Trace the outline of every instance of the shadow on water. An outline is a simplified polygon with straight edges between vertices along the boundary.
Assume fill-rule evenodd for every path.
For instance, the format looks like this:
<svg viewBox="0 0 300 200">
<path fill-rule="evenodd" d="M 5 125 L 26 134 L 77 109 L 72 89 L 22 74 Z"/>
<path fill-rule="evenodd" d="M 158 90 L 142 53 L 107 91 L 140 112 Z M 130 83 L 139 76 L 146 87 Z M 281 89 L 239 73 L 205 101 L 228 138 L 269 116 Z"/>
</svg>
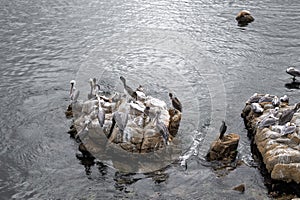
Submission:
<svg viewBox="0 0 300 200">
<path fill-rule="evenodd" d="M 287 89 L 300 89 L 300 82 L 298 81 L 293 81 L 290 83 L 286 83 L 285 86 Z"/>
</svg>

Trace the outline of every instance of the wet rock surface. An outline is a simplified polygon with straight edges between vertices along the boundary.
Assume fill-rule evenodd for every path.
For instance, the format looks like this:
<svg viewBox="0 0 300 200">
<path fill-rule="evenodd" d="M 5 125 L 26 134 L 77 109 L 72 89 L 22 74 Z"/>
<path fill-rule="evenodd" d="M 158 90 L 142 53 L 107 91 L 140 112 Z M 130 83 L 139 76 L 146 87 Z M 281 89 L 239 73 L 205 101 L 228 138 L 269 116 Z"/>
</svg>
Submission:
<svg viewBox="0 0 300 200">
<path fill-rule="evenodd" d="M 300 120 L 299 105 L 289 105 L 289 100 L 286 96 L 279 98 L 273 95 L 254 94 L 246 103 L 241 115 L 244 119 L 245 125 L 248 131 L 248 135 L 252 140 L 252 148 L 257 154 L 263 164 L 263 168 L 267 172 L 264 172 L 266 177 L 269 177 L 269 186 L 274 190 L 276 185 L 281 185 L 281 187 L 276 188 L 282 191 L 285 187 L 280 184 L 289 183 L 293 185 L 289 188 L 298 187 L 298 190 L 288 191 L 299 195 L 300 171 L 300 150 L 299 146 L 300 142 L 299 130 Z"/>
</svg>

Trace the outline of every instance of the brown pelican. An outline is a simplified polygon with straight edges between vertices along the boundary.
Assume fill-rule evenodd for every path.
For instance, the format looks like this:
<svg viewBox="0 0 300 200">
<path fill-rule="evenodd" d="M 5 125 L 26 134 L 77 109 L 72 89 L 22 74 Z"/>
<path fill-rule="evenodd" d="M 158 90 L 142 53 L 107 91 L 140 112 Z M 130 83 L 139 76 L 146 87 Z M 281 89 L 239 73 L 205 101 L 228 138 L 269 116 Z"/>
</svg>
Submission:
<svg viewBox="0 0 300 200">
<path fill-rule="evenodd" d="M 284 126 L 281 132 L 283 136 L 285 136 L 292 133 L 296 130 L 296 127 L 294 123 L 287 122 Z"/>
<path fill-rule="evenodd" d="M 221 141 L 227 129 L 227 127 L 224 120 L 223 122 L 222 120 L 222 124 L 220 128 L 220 133 L 219 138 Z"/>
<path fill-rule="evenodd" d="M 297 80 L 296 79 L 296 77 L 300 77 L 300 71 L 299 70 L 294 68 L 295 67 L 290 67 L 286 69 L 286 73 L 291 74 L 289 75 L 293 76 L 293 81 Z"/>
<path fill-rule="evenodd" d="M 280 97 L 280 101 L 285 103 L 289 103 L 289 97 L 286 95 L 282 96 L 284 97 Z"/>
<path fill-rule="evenodd" d="M 94 84 L 93 79 L 90 78 L 89 80 L 90 88 L 90 93 L 88 93 L 88 98 L 89 100 L 95 97 L 94 92 Z"/>
<path fill-rule="evenodd" d="M 128 121 L 128 114 L 127 112 L 125 113 L 117 111 L 113 113 L 112 118 L 112 124 L 109 135 L 108 136 L 109 139 L 111 135 L 116 124 L 118 126 L 119 130 L 119 131 L 122 135 L 123 133 Z"/>
<path fill-rule="evenodd" d="M 276 96 L 275 95 L 272 101 L 272 104 L 274 107 L 278 107 L 280 105 L 280 101 L 278 97 Z"/>
<path fill-rule="evenodd" d="M 264 110 L 260 105 L 259 103 L 253 103 L 252 102 L 251 107 L 253 111 L 253 112 L 258 113 L 262 113 Z"/>
<path fill-rule="evenodd" d="M 269 95 L 271 94 L 266 94 L 262 97 L 261 97 L 259 101 L 258 102 L 258 103 L 269 102 L 271 103 L 273 100 L 273 98 Z"/>
<path fill-rule="evenodd" d="M 277 118 L 273 117 L 271 115 L 266 117 L 261 121 L 259 122 L 258 127 L 259 129 L 263 129 L 264 127 L 268 127 L 276 124 L 277 120 Z"/>
<path fill-rule="evenodd" d="M 245 10 L 241 10 L 243 11 L 240 11 L 236 17 L 237 22 L 238 20 L 238 25 L 243 26 L 248 25 L 246 24 L 250 23 L 254 21 L 254 19 L 251 15 L 249 11 Z"/>
<path fill-rule="evenodd" d="M 300 107 L 300 103 L 298 103 L 293 107 L 295 108 L 283 111 L 282 115 L 279 118 L 279 123 L 277 124 L 282 125 L 283 125 L 287 123 L 288 122 L 290 122 L 293 117 L 294 113 L 297 112 L 297 111 Z"/>
<path fill-rule="evenodd" d="M 159 120 L 161 113 L 161 111 L 157 111 L 156 114 L 155 119 L 154 117 L 154 122 L 156 125 L 156 127 L 163 137 L 166 145 L 168 145 L 169 136 L 169 132 L 168 129 L 164 123 Z"/>
<path fill-rule="evenodd" d="M 101 85 L 97 84 L 97 79 L 95 78 L 93 78 L 93 83 L 94 89 L 93 87 L 94 93 L 94 95 L 97 95 L 100 91 L 100 86 Z"/>
<path fill-rule="evenodd" d="M 97 96 L 98 102 L 98 113 L 97 115 L 100 126 L 101 127 L 103 127 L 105 120 L 105 112 L 102 107 L 101 104 L 100 98 L 98 94 Z"/>
<path fill-rule="evenodd" d="M 182 105 L 178 98 L 176 97 L 174 97 L 172 93 L 169 93 L 169 96 L 171 100 L 173 107 L 181 112 L 182 112 Z"/>
<path fill-rule="evenodd" d="M 259 96 L 258 93 L 254 93 L 249 99 L 248 102 L 251 103 L 258 103 L 258 102 L 261 98 L 260 94 Z"/>
<path fill-rule="evenodd" d="M 79 96 L 79 92 L 80 94 L 79 90 L 76 89 L 75 84 L 76 86 L 76 82 L 75 80 L 71 80 L 70 82 L 71 86 L 70 93 L 70 98 L 72 102 L 72 103 L 76 102 Z"/>
<path fill-rule="evenodd" d="M 130 87 L 126 84 L 126 79 L 122 76 L 120 76 L 120 80 L 123 82 L 124 88 L 124 89 L 128 95 L 129 95 L 134 99 L 136 100 L 137 99 L 137 95 L 135 91 Z"/>
</svg>

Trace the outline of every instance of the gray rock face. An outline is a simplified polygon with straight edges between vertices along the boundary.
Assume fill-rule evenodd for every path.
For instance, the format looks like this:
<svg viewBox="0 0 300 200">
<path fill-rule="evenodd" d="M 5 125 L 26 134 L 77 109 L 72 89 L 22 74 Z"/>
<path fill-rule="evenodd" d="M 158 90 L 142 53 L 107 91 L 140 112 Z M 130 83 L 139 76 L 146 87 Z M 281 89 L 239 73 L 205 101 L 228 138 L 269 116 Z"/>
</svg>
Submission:
<svg viewBox="0 0 300 200">
<path fill-rule="evenodd" d="M 271 178 L 275 180 L 280 180 L 288 182 L 295 181 L 296 183 L 300 183 L 300 137 L 299 133 L 300 119 L 300 113 L 295 108 L 295 106 L 291 106 L 286 102 L 281 102 L 276 109 L 272 104 L 260 103 L 260 105 L 263 109 L 262 113 L 257 113 L 252 110 L 248 99 L 242 112 L 242 116 L 251 137 L 253 137 L 254 143 L 262 156 L 266 168 L 271 175 Z M 295 111 L 287 122 L 282 125 L 279 120 L 283 113 L 294 109 Z M 265 120 L 269 118 L 272 118 L 271 124 Z"/>
</svg>

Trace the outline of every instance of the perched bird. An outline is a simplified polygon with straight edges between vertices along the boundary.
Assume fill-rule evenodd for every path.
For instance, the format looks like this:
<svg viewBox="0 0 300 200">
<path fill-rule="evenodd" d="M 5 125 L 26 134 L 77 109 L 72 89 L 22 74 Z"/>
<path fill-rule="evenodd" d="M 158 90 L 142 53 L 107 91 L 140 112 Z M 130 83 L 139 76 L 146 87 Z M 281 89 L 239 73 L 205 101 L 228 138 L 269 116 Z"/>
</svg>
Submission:
<svg viewBox="0 0 300 200">
<path fill-rule="evenodd" d="M 135 91 L 130 87 L 126 84 L 126 79 L 122 76 L 120 76 L 120 80 L 123 82 L 124 88 L 124 89 L 128 95 L 129 95 L 134 99 L 136 100 L 137 99 L 137 95 Z"/>
<path fill-rule="evenodd" d="M 128 113 L 125 113 L 117 111 L 113 113 L 112 118 L 112 124 L 109 135 L 108 136 L 109 139 L 111 135 L 116 124 L 118 126 L 119 130 L 119 131 L 122 135 L 123 133 L 128 121 Z"/>
<path fill-rule="evenodd" d="M 71 86 L 70 93 L 70 98 L 72 102 L 72 103 L 76 102 L 78 98 L 80 93 L 79 90 L 76 89 L 75 84 L 76 86 L 76 82 L 75 80 L 71 80 L 70 82 Z"/>
<path fill-rule="evenodd" d="M 169 93 L 169 96 L 171 100 L 173 107 L 181 112 L 182 112 L 182 105 L 178 98 L 176 97 L 174 97 L 172 93 Z"/>
<path fill-rule="evenodd" d="M 97 79 L 95 78 L 93 78 L 93 83 L 94 89 L 93 87 L 94 92 L 93 90 L 95 96 L 97 94 L 100 92 L 100 86 L 101 85 L 97 84 Z"/>
<path fill-rule="evenodd" d="M 102 107 L 101 105 L 101 101 L 99 95 L 97 95 L 98 103 L 98 112 L 97 117 L 101 128 L 102 127 L 103 127 L 105 120 L 105 112 Z"/>
<path fill-rule="evenodd" d="M 271 94 L 266 94 L 262 97 L 261 97 L 259 101 L 258 102 L 258 103 L 269 102 L 271 103 L 273 100 L 273 98 L 269 95 Z"/>
<path fill-rule="evenodd" d="M 268 127 L 276 124 L 277 120 L 276 118 L 271 116 L 269 116 L 265 117 L 262 121 L 259 122 L 258 127 L 259 129 L 263 129 L 264 127 Z"/>
<path fill-rule="evenodd" d="M 264 110 L 259 103 L 253 103 L 252 102 L 251 107 L 253 111 L 253 112 L 258 113 L 262 113 Z"/>
<path fill-rule="evenodd" d="M 293 81 L 297 80 L 296 79 L 296 77 L 300 77 L 300 71 L 299 70 L 294 68 L 295 67 L 290 67 L 286 69 L 286 73 L 291 74 L 289 75 L 293 76 Z"/>
<path fill-rule="evenodd" d="M 95 97 L 94 92 L 94 84 L 93 79 L 90 78 L 89 80 L 90 88 L 90 92 L 88 94 L 88 98 L 89 100 Z"/>
<path fill-rule="evenodd" d="M 156 114 L 154 121 L 154 122 L 156 125 L 156 127 L 158 130 L 162 135 L 164 139 L 166 145 L 168 145 L 169 135 L 169 131 L 165 124 L 159 120 L 161 113 L 161 111 L 157 111 Z"/>
<path fill-rule="evenodd" d="M 286 95 L 282 96 L 284 97 L 280 97 L 280 101 L 285 103 L 289 103 L 289 97 Z"/>
<path fill-rule="evenodd" d="M 240 11 L 236 17 L 237 22 L 238 20 L 238 25 L 243 26 L 248 25 L 246 24 L 250 23 L 254 21 L 254 18 L 252 17 L 250 12 L 246 10 L 241 10 L 243 11 Z"/>
<path fill-rule="evenodd" d="M 276 96 L 275 95 L 272 101 L 272 104 L 274 107 L 278 107 L 280 105 L 280 101 L 278 97 Z"/>
<path fill-rule="evenodd" d="M 277 116 L 278 118 L 279 111 L 279 107 L 275 107 L 274 109 L 270 109 L 269 112 L 268 118 L 270 116 L 274 118 L 278 119 Z"/>
<path fill-rule="evenodd" d="M 294 113 L 297 112 L 297 111 L 300 107 L 300 103 L 298 103 L 293 107 L 295 108 L 283 111 L 282 115 L 279 118 L 279 123 L 277 124 L 282 125 L 283 125 L 287 123 L 288 122 L 290 122 L 293 117 Z"/>
<path fill-rule="evenodd" d="M 254 93 L 249 99 L 248 102 L 251 103 L 258 103 L 258 102 L 261 98 L 260 94 L 259 96 L 258 93 Z"/>
<path fill-rule="evenodd" d="M 224 120 L 223 122 L 222 120 L 222 124 L 220 128 L 220 132 L 219 139 L 221 140 L 223 137 L 227 129 L 227 127 Z"/>
<path fill-rule="evenodd" d="M 296 127 L 294 123 L 287 122 L 284 126 L 281 132 L 283 136 L 285 136 L 292 133 L 296 130 Z"/>
</svg>

